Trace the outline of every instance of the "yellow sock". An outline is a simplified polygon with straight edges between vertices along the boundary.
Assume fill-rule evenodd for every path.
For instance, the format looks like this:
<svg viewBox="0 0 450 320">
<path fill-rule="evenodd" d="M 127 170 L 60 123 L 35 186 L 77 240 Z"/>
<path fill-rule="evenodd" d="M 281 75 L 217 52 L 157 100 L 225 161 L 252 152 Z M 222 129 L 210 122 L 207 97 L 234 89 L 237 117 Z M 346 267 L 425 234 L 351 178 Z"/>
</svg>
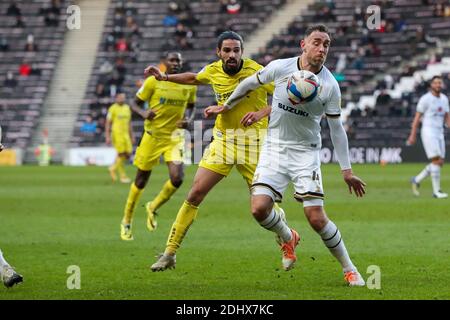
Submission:
<svg viewBox="0 0 450 320">
<path fill-rule="evenodd" d="M 166 246 L 165 254 L 175 255 L 176 251 L 180 246 L 189 228 L 197 216 L 198 208 L 185 200 L 178 213 L 175 221 L 172 226 L 168 240 Z"/>
<path fill-rule="evenodd" d="M 115 171 L 116 171 L 119 165 L 120 161 L 121 161 L 119 156 L 117 156 L 115 161 L 113 165 L 111 167 L 112 170 Z"/>
<path fill-rule="evenodd" d="M 117 165 L 117 169 L 120 175 L 120 177 L 124 177 L 126 176 L 125 171 L 124 165 L 125 161 L 125 158 L 121 157 L 118 158 L 121 160 L 119 160 Z"/>
<path fill-rule="evenodd" d="M 134 183 L 132 183 L 130 189 L 125 208 L 124 213 L 123 222 L 126 224 L 131 224 L 135 208 L 144 189 L 138 189 Z"/>
<path fill-rule="evenodd" d="M 172 185 L 170 178 L 164 185 L 162 189 L 158 195 L 152 200 L 150 208 L 152 211 L 156 211 L 159 208 L 166 202 L 170 199 L 170 197 L 179 189 L 176 187 Z"/>
</svg>

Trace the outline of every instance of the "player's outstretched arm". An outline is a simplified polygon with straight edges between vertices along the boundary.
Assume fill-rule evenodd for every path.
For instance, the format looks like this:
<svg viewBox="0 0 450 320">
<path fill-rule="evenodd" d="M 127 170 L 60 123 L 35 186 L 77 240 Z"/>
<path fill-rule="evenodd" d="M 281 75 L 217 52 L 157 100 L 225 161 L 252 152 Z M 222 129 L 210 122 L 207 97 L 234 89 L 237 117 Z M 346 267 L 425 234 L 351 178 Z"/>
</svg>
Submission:
<svg viewBox="0 0 450 320">
<path fill-rule="evenodd" d="M 248 93 L 256 89 L 262 85 L 263 85 L 259 80 L 257 75 L 256 73 L 248 77 L 239 84 L 235 89 L 231 95 L 224 104 L 225 109 L 230 109 L 237 105 L 241 100 L 245 98 Z"/>
<path fill-rule="evenodd" d="M 168 81 L 181 84 L 199 85 L 203 84 L 202 82 L 198 81 L 196 77 L 197 75 L 196 73 L 188 72 L 176 74 L 168 74 L 164 72 L 161 72 L 158 67 L 150 65 L 144 70 L 144 74 L 147 76 L 154 76 L 157 80 L 162 81 Z"/>
<path fill-rule="evenodd" d="M 412 123 L 411 131 L 409 136 L 407 140 L 407 145 L 414 145 L 416 141 L 417 132 L 420 122 L 422 114 L 420 112 L 416 112 L 414 119 Z"/>
</svg>

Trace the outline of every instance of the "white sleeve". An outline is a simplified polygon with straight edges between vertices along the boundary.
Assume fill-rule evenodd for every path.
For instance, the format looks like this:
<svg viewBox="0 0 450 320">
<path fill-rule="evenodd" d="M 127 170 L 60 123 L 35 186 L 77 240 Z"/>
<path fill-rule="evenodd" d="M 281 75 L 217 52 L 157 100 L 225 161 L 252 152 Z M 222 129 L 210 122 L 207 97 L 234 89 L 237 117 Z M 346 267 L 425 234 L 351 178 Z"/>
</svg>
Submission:
<svg viewBox="0 0 450 320">
<path fill-rule="evenodd" d="M 330 129 L 330 134 L 331 138 L 341 170 L 351 169 L 349 154 L 348 141 L 347 135 L 341 121 L 340 117 L 335 117 L 331 118 L 327 117 L 328 124 Z"/>
<path fill-rule="evenodd" d="M 232 94 L 224 104 L 225 108 L 231 109 L 241 101 L 250 91 L 254 90 L 260 86 L 274 81 L 275 75 L 275 71 L 278 60 L 274 60 L 268 64 L 265 68 L 263 68 L 251 76 L 247 78 L 238 85 L 234 90 Z"/>
<path fill-rule="evenodd" d="M 250 91 L 254 90 L 260 86 L 261 86 L 261 83 L 259 82 L 255 72 L 252 76 L 248 77 L 244 80 L 236 87 L 231 95 L 224 104 L 226 108 L 230 109 L 239 103 Z"/>
<path fill-rule="evenodd" d="M 426 102 L 426 96 L 422 96 L 419 100 L 416 108 L 416 112 L 422 113 L 423 114 L 427 110 L 428 104 Z"/>
<path fill-rule="evenodd" d="M 263 68 L 256 73 L 258 80 L 262 86 L 263 85 L 274 81 L 276 76 L 276 70 L 277 70 L 280 63 L 279 60 L 275 60 L 271 62 L 270 62 L 267 66 Z"/>
<path fill-rule="evenodd" d="M 339 86 L 337 82 L 333 80 L 333 86 L 332 86 L 330 94 L 325 106 L 325 114 L 330 117 L 338 117 L 341 113 L 341 94 Z"/>
</svg>

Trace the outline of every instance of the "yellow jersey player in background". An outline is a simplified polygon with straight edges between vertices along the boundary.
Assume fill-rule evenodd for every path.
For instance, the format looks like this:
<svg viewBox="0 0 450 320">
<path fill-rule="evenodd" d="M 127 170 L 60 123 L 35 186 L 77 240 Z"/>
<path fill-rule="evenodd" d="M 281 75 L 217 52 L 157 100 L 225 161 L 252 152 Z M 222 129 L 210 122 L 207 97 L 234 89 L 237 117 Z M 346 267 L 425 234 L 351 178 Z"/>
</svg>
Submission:
<svg viewBox="0 0 450 320">
<path fill-rule="evenodd" d="M 108 110 L 107 119 L 105 127 L 105 132 L 106 144 L 112 144 L 117 152 L 117 157 L 115 163 L 108 168 L 113 181 L 117 181 L 117 172 L 119 172 L 121 183 L 129 183 L 131 180 L 126 175 L 124 165 L 129 159 L 132 153 L 132 145 L 135 143 L 131 125 L 131 110 L 129 105 L 125 103 L 126 96 L 123 92 L 116 95 L 116 101 Z"/>
<path fill-rule="evenodd" d="M 263 86 L 251 93 L 240 104 L 240 108 L 235 108 L 228 113 L 219 115 L 216 120 L 213 132 L 213 140 L 200 163 L 192 186 L 186 199 L 180 209 L 171 230 L 164 254 L 160 256 L 157 262 L 151 266 L 152 271 L 162 271 L 175 266 L 176 260 L 176 251 L 180 246 L 185 235 L 196 217 L 199 205 L 214 186 L 230 173 L 234 165 L 243 177 L 250 188 L 259 155 L 259 146 L 268 123 L 267 116 L 271 110 L 267 106 L 267 93 L 272 94 L 274 86 L 272 84 Z M 156 66 L 150 66 L 145 70 L 158 79 L 178 83 L 197 85 L 211 85 L 215 93 L 218 104 L 223 104 L 242 80 L 260 70 L 262 66 L 250 59 L 242 59 L 243 47 L 243 41 L 240 35 L 231 31 L 226 31 L 219 36 L 216 52 L 220 60 L 206 66 L 198 73 L 185 73 L 173 75 L 162 73 Z M 251 126 L 244 126 L 240 121 L 251 112 L 255 121 Z M 285 218 L 280 208 L 275 207 L 278 216 Z M 246 150 L 252 150 L 252 145 L 255 152 L 252 157 Z M 244 143 L 228 143 L 237 140 Z M 208 116 L 207 111 L 204 116 Z"/>
<path fill-rule="evenodd" d="M 146 203 L 147 219 L 147 227 L 151 232 L 157 227 L 156 216 L 156 210 L 169 200 L 170 198 L 182 184 L 184 175 L 183 168 L 184 136 L 181 129 L 185 129 L 193 121 L 195 114 L 194 106 L 196 99 L 197 87 L 192 85 L 184 85 L 157 80 L 154 76 L 149 76 L 136 94 L 135 103 L 131 108 L 145 119 L 143 135 L 136 151 L 134 163 L 137 168 L 135 180 L 131 186 L 125 207 L 123 219 L 121 225 L 121 240 L 133 240 L 132 229 L 132 221 L 135 208 L 151 174 L 152 168 L 158 164 L 161 154 L 169 169 L 169 178 L 156 198 Z M 182 69 L 182 55 L 177 52 L 168 52 L 163 55 L 162 61 L 168 74 L 176 74 Z M 143 106 L 148 101 L 148 108 L 144 111 Z M 189 117 L 186 111 L 190 112 Z"/>
</svg>

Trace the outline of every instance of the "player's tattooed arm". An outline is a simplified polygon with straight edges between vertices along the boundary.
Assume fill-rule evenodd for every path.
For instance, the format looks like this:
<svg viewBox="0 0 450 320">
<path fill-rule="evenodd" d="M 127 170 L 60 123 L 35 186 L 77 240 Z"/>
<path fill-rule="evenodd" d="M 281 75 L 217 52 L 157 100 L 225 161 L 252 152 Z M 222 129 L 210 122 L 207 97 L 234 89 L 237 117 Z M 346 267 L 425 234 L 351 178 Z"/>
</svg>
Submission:
<svg viewBox="0 0 450 320">
<path fill-rule="evenodd" d="M 150 108 L 149 108 L 146 110 L 144 110 L 144 106 L 145 102 L 140 99 L 136 97 L 134 101 L 131 105 L 131 109 L 138 114 L 145 120 L 153 120 L 153 119 L 156 115 L 156 113 Z"/>
</svg>

